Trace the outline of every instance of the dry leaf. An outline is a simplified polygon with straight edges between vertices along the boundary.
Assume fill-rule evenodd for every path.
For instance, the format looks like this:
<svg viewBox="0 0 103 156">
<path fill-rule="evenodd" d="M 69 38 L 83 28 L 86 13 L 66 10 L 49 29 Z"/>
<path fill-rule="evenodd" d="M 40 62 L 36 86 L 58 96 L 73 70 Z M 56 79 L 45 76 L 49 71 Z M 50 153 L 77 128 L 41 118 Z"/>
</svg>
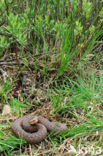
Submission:
<svg viewBox="0 0 103 156">
<path fill-rule="evenodd" d="M 9 105 L 6 104 L 3 108 L 2 113 L 2 115 L 7 115 L 11 113 L 11 109 Z"/>
</svg>

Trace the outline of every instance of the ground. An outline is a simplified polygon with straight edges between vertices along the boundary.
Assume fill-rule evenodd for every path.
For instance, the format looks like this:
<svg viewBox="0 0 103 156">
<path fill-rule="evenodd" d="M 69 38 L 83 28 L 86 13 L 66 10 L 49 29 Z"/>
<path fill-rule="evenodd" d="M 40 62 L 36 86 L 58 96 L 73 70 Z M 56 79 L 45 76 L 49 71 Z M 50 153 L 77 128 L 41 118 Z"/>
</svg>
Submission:
<svg viewBox="0 0 103 156">
<path fill-rule="evenodd" d="M 1 87 L 3 83 L 3 81 L 7 83 L 8 83 L 5 89 L 7 89 L 4 94 L 2 93 L 3 98 L 1 101 L 1 117 L 0 124 L 7 124 L 7 123 L 11 125 L 12 123 L 17 117 L 29 114 L 37 115 L 41 115 L 45 117 L 50 120 L 57 121 L 59 121 L 67 124 L 68 128 L 71 127 L 75 127 L 82 124 L 83 122 L 84 124 L 87 120 L 85 112 L 82 108 L 78 109 L 77 110 L 77 114 L 78 118 L 76 118 L 72 116 L 65 113 L 64 115 L 56 114 L 53 113 L 53 109 L 52 105 L 53 101 L 50 100 L 50 95 L 52 98 L 53 94 L 50 89 L 54 86 L 53 81 L 54 76 L 55 78 L 55 72 L 49 72 L 46 78 L 44 75 L 42 75 L 40 71 L 40 67 L 38 67 L 38 71 L 36 71 L 32 68 L 26 67 L 22 64 L 20 59 L 19 65 L 16 61 L 16 60 L 12 62 L 13 58 L 11 56 L 10 64 L 9 63 L 9 58 L 10 56 L 7 56 L 1 67 L 1 77 L 0 75 L 1 83 Z M 54 135 L 54 137 L 50 135 L 44 140 L 44 141 L 39 144 L 33 145 L 29 145 L 24 143 L 16 145 L 16 148 L 11 152 L 15 155 L 27 155 L 39 155 L 37 156 L 46 155 L 62 155 L 64 156 L 73 154 L 73 152 L 77 155 L 83 154 L 83 152 L 88 154 L 92 153 L 93 156 L 93 152 L 99 154 L 101 153 L 102 149 L 101 147 L 96 145 L 102 140 L 102 131 L 100 134 L 97 129 L 93 134 L 89 133 L 88 132 L 84 138 L 82 138 L 82 144 L 80 144 L 81 140 L 81 136 L 73 137 L 75 138 L 68 137 L 64 139 L 64 137 L 60 142 L 60 136 L 58 140 Z M 100 108 L 99 103 L 98 105 L 96 99 L 94 99 L 93 103 L 89 102 L 84 102 L 84 105 L 89 105 L 89 109 L 95 114 L 97 115 L 93 105 L 96 104 L 98 109 Z M 10 137 L 10 135 L 13 136 L 12 132 L 11 131 L 11 127 L 7 128 L 3 127 L 2 130 L 4 129 L 5 133 Z M 95 68 L 94 73 L 95 73 L 99 72 L 98 71 L 95 64 L 94 66 L 92 62 L 92 69 Z M 7 108 L 5 113 L 4 114 L 4 109 L 8 102 L 9 108 Z M 64 102 L 67 102 L 68 97 L 65 97 L 63 104 L 65 104 Z M 1 155 L 5 155 L 5 152 L 2 152 Z M 72 110 L 73 115 L 74 114 L 74 110 Z M 97 140 L 94 142 L 95 138 Z M 86 70 L 89 71 L 89 68 Z M 3 99 L 5 99 L 8 101 L 3 100 Z M 2 101 L 4 102 L 6 103 L 2 103 Z"/>
</svg>

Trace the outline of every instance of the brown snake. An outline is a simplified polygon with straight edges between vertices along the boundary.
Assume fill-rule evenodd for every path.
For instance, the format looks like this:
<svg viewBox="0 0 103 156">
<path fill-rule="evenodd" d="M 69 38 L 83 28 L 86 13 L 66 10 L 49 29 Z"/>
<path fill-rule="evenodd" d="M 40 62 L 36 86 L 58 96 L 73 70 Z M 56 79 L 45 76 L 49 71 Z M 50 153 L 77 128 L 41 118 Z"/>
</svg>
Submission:
<svg viewBox="0 0 103 156">
<path fill-rule="evenodd" d="M 47 135 L 47 131 L 49 132 L 53 131 L 57 133 L 59 133 L 67 129 L 67 126 L 64 124 L 55 122 L 51 122 L 47 119 L 41 116 L 36 116 L 26 115 L 28 116 L 21 117 L 15 120 L 11 127 L 13 132 L 17 137 L 21 137 L 25 139 L 27 143 L 33 144 L 41 142 Z"/>
</svg>

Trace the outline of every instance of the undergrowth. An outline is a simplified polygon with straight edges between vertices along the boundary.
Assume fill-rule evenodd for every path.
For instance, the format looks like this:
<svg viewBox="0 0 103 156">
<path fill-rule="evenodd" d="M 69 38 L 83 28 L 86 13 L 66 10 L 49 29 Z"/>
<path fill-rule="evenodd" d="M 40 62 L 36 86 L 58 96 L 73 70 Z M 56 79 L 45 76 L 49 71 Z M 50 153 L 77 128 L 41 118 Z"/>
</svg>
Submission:
<svg viewBox="0 0 103 156">
<path fill-rule="evenodd" d="M 0 42 L 0 55 L 2 56 L 5 50 L 10 52 L 10 51 L 15 53 L 15 57 L 17 58 L 17 54 L 20 56 L 24 57 L 24 53 L 26 53 L 26 56 L 31 53 L 35 60 L 36 55 L 41 55 L 43 58 L 37 61 L 42 62 L 44 74 L 48 71 L 48 63 L 51 62 L 51 68 L 57 68 L 58 77 L 59 76 L 63 75 L 67 70 L 69 75 L 74 73 L 78 68 L 78 65 L 82 65 L 85 63 L 84 59 L 90 54 L 99 43 L 97 39 L 103 34 L 102 27 L 102 18 L 103 14 L 102 1 L 98 1 L 94 2 L 85 0 L 76 2 L 75 0 L 71 1 L 58 1 L 50 0 L 49 2 L 45 0 L 37 1 L 33 0 L 32 2 L 28 1 L 16 1 L 2 0 L 0 6 L 1 4 L 1 13 L 0 22 L 1 20 L 0 29 L 1 27 L 0 34 L 1 35 Z M 39 67 L 35 65 L 35 61 L 33 65 L 37 68 Z M 6 10 L 5 12 L 2 10 Z M 87 63 L 87 58 L 86 61 Z"/>
<path fill-rule="evenodd" d="M 66 121 L 67 123 L 65 124 L 69 125 L 67 130 L 60 134 L 53 135 L 55 133 L 51 133 L 48 137 L 47 142 L 50 142 L 56 146 L 57 145 L 58 141 L 62 143 L 64 138 L 74 139 L 78 138 L 82 138 L 82 140 L 81 145 L 87 135 L 90 140 L 91 136 L 96 136 L 95 140 L 95 142 L 99 142 L 98 141 L 102 135 L 103 127 L 103 123 L 102 121 L 103 115 L 102 111 L 103 107 L 103 101 L 102 103 L 103 95 L 103 72 L 98 73 L 94 73 L 92 70 L 89 74 L 84 73 L 84 75 L 82 72 L 82 79 L 81 77 L 77 77 L 75 81 L 68 78 L 67 79 L 62 81 L 60 86 L 59 87 L 57 83 L 55 88 L 51 90 L 52 92 L 52 97 L 50 93 L 50 97 L 52 109 L 52 115 L 54 116 L 56 115 L 63 116 L 68 119 Z M 8 151 L 15 149 L 16 146 L 20 146 L 26 142 L 22 139 L 18 139 L 11 134 L 11 132 L 8 136 L 7 132 L 4 132 L 1 130 L 6 128 L 6 127 L 10 128 L 11 122 L 9 125 L 5 124 L 4 125 L 0 125 L 1 132 L 0 133 L 1 137 L 0 145 L 1 151 Z M 73 123 L 69 124 L 68 120 L 71 120 L 72 122 Z M 19 109 L 23 105 L 19 105 Z M 101 147 L 101 139 L 99 143 Z M 96 135 L 98 132 L 97 137 Z M 11 107 L 12 109 L 12 104 Z"/>
<path fill-rule="evenodd" d="M 11 131 L 11 126 L 13 119 L 23 115 L 38 108 L 43 112 L 43 107 L 45 104 L 45 108 L 50 106 L 51 109 L 49 113 L 52 119 L 57 118 L 62 119 L 67 124 L 68 128 L 65 132 L 58 134 L 50 133 L 42 145 L 35 146 L 36 150 L 32 152 L 32 155 L 36 155 L 41 154 L 41 150 L 46 155 L 52 154 L 57 155 L 62 155 L 66 152 L 71 152 L 66 150 L 71 148 L 73 154 L 76 154 L 76 150 L 85 146 L 89 147 L 93 143 L 94 149 L 100 146 L 102 154 L 103 150 L 102 140 L 103 142 L 103 125 L 102 121 L 103 117 L 103 70 L 102 66 L 103 60 L 103 10 L 102 6 L 103 0 L 99 1 L 85 0 L 66 0 L 58 1 L 52 0 L 48 1 L 44 0 L 31 0 L 33 1 L 25 0 L 24 1 L 18 0 L 13 1 L 11 0 L 1 0 L 0 5 L 0 75 L 4 81 L 0 85 L 0 141 L 0 154 L 9 155 L 17 155 L 16 150 L 21 156 L 25 146 L 31 153 L 31 147 L 26 144 L 25 140 L 16 138 Z M 10 106 L 11 114 L 4 117 L 2 111 L 5 104 Z M 47 107 L 45 102 L 44 91 L 46 94 L 46 99 L 49 98 Z M 31 81 L 27 81 L 23 76 L 30 76 Z M 30 86 L 30 82 L 34 80 L 35 81 Z M 41 102 L 42 99 L 43 105 L 38 106 Z M 9 76 L 5 75 L 6 71 Z M 11 69 L 11 73 L 7 71 Z M 44 93 L 40 93 L 41 89 Z M 39 93 L 41 95 L 36 98 Z M 14 77 L 11 76 L 13 72 Z M 38 91 L 36 95 L 34 94 Z"/>
</svg>

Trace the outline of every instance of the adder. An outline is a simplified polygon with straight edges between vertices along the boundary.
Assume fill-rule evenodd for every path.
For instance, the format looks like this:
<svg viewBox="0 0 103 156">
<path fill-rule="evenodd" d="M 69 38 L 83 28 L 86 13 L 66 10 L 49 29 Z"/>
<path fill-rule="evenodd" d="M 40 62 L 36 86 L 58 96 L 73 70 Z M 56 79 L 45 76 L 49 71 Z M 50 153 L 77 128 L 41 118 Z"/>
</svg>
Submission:
<svg viewBox="0 0 103 156">
<path fill-rule="evenodd" d="M 38 143 L 42 141 L 47 135 L 47 132 L 51 132 L 52 131 L 56 133 L 60 133 L 66 130 L 67 128 L 68 127 L 64 124 L 55 122 L 51 122 L 47 119 L 41 116 L 37 116 L 27 115 L 23 117 L 21 117 L 15 120 L 11 127 L 13 132 L 16 136 L 20 138 L 21 137 L 25 139 L 27 143 L 32 144 Z"/>
</svg>

